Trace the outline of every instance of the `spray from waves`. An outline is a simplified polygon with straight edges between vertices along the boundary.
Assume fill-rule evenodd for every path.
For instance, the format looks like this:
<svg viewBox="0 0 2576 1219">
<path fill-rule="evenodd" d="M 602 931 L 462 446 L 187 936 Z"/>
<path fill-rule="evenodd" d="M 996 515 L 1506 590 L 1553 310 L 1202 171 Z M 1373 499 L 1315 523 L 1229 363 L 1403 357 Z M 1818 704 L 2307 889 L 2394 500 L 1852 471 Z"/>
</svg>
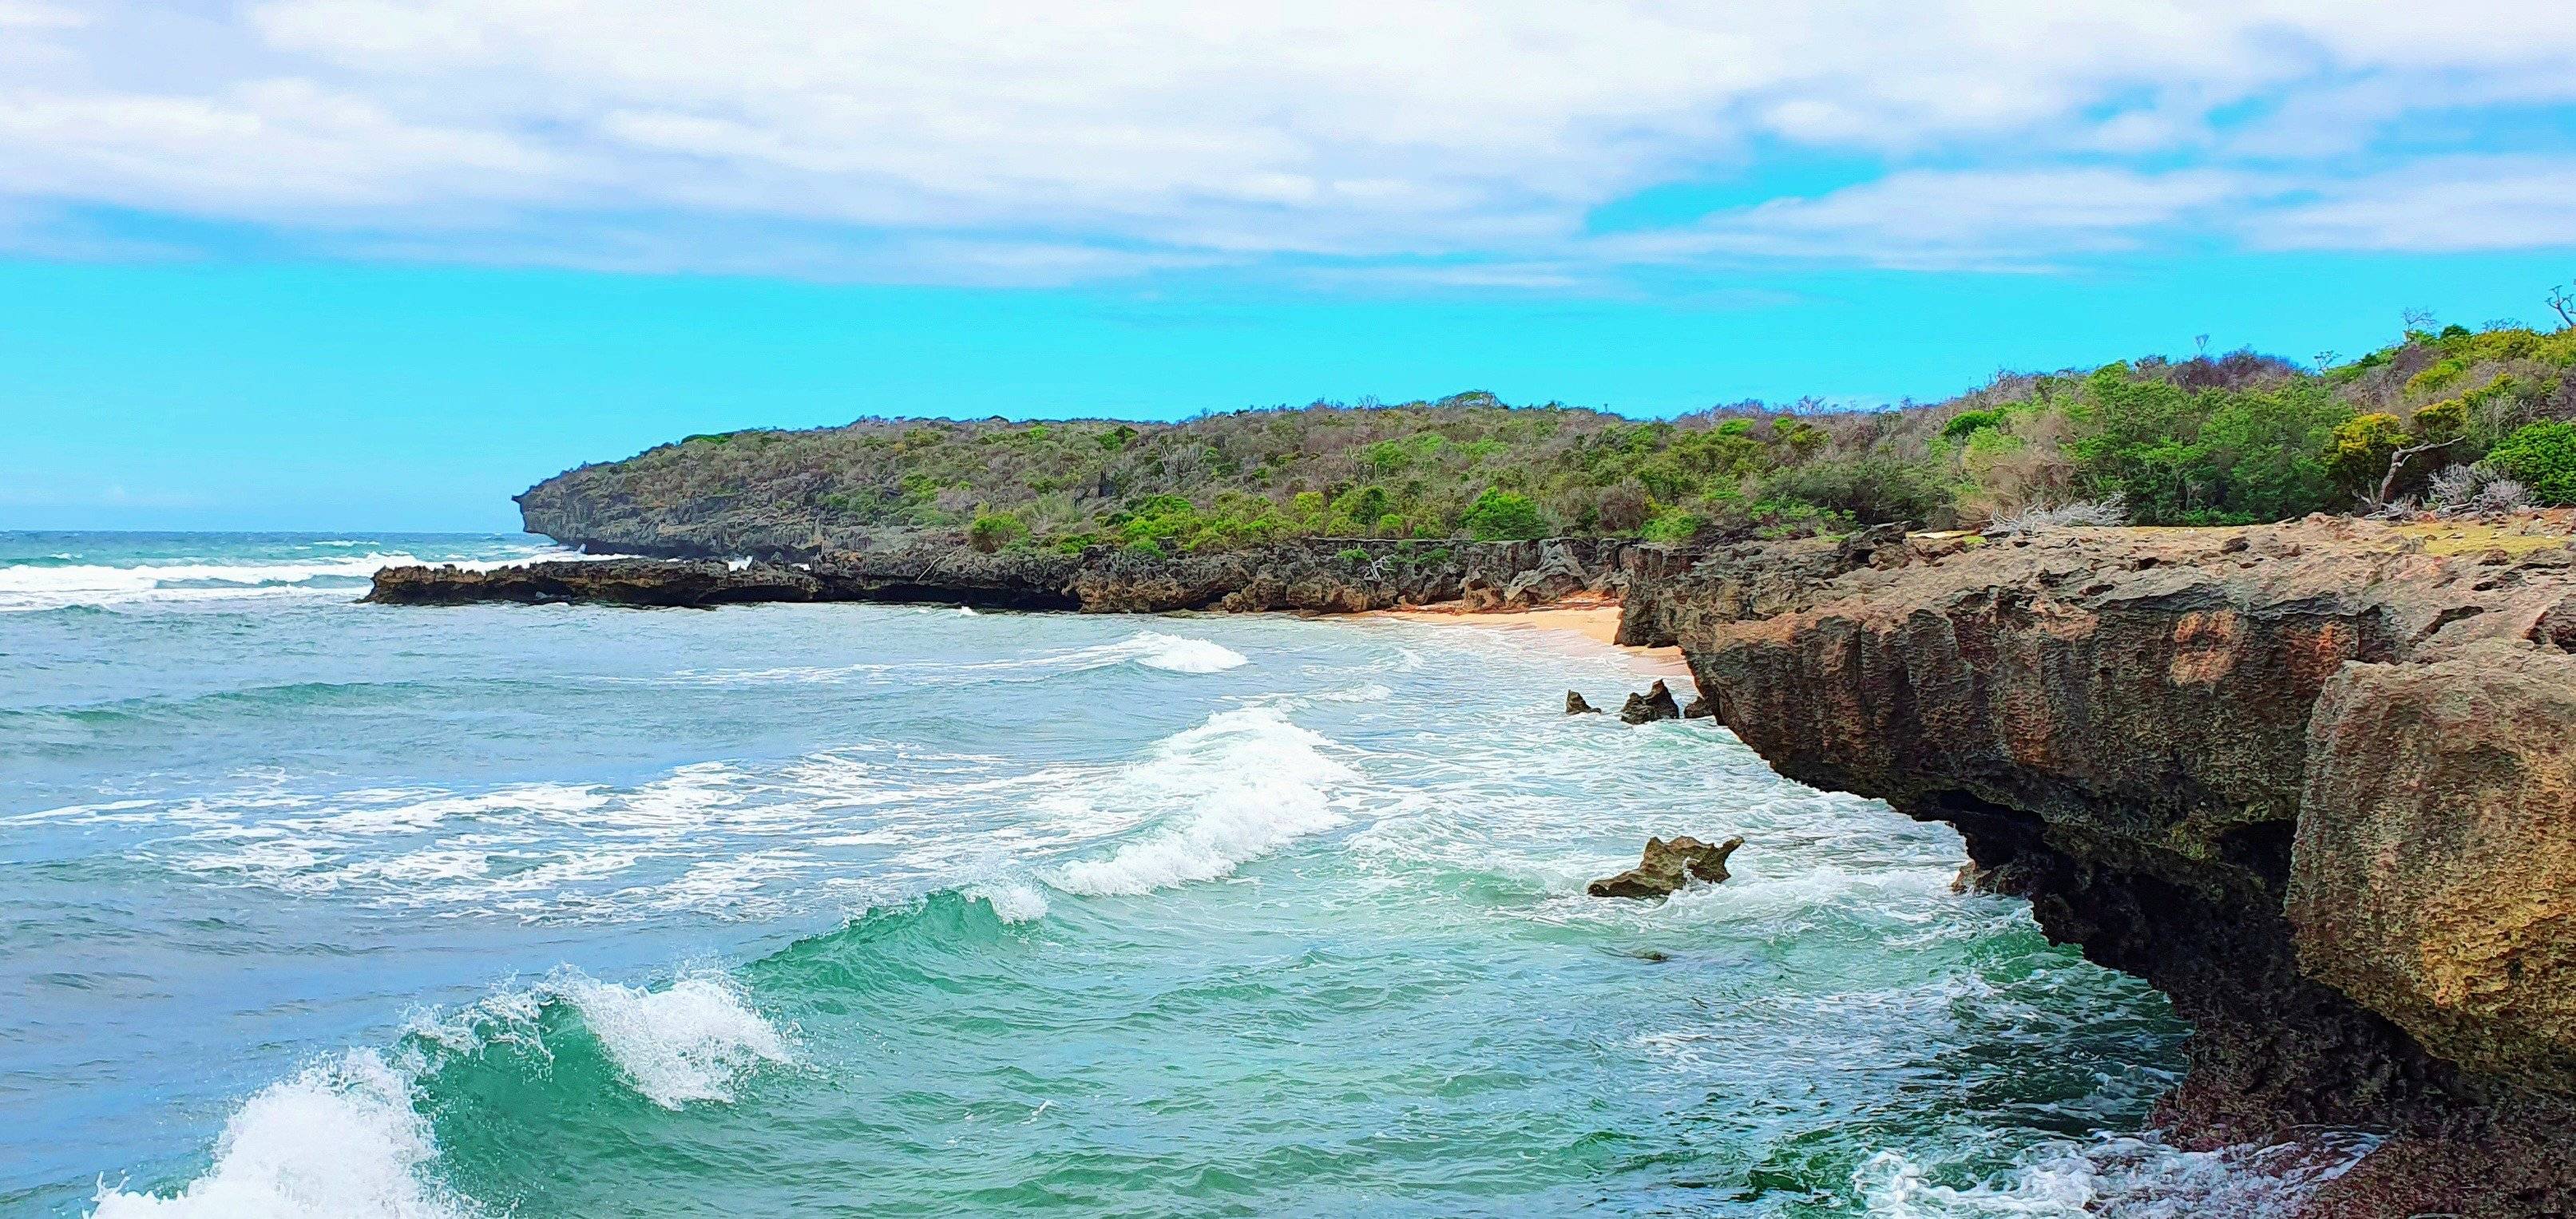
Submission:
<svg viewBox="0 0 2576 1219">
<path fill-rule="evenodd" d="M 2206 1152 L 2177 1151 L 2151 1138 L 2105 1137 L 2090 1145 L 2051 1143 L 2024 1157 L 2023 1165 L 2003 1180 L 1959 1188 L 1933 1183 L 1929 1170 L 1899 1152 L 1883 1152 L 1863 1164 L 1852 1177 L 1872 1219 L 2017 1219 L 2037 1216 L 2076 1219 L 2291 1219 L 2320 1187 L 2347 1172 L 2382 1141 L 2377 1136 L 2347 1131 L 2318 1131 L 2301 1140 L 2265 1146 L 2239 1145 Z"/>
<path fill-rule="evenodd" d="M 791 1057 L 784 1035 L 749 1007 L 738 983 L 719 973 L 690 975 L 659 991 L 602 982 L 574 973 L 557 983 L 559 991 L 580 1013 L 584 1023 L 631 1085 L 643 1096 L 666 1109 L 678 1109 L 690 1101 L 732 1102 L 738 1079 L 762 1063 L 786 1063 Z"/>
<path fill-rule="evenodd" d="M 174 1196 L 129 1193 L 102 1183 L 94 1199 L 96 1219 L 353 1219 L 452 1219 L 474 1213 L 467 1202 L 425 1181 L 422 1170 L 437 1155 L 428 1120 L 411 1105 L 412 1080 L 369 1050 L 311 1067 L 254 1095 L 228 1120 L 210 1168 Z"/>
<path fill-rule="evenodd" d="M 496 1047 L 526 1051 L 539 1076 L 553 1076 L 561 1054 L 594 1053 L 612 1066 L 617 1082 L 652 1104 L 675 1111 L 695 1102 L 731 1104 L 742 1081 L 763 1066 L 793 1062 L 790 1035 L 754 1009 L 739 981 L 714 971 L 685 974 L 661 990 L 601 982 L 567 966 L 529 989 L 507 989 L 450 1015 L 418 1017 L 393 1055 L 358 1049 L 316 1064 L 252 1096 L 229 1120 L 208 1170 L 172 1194 L 132 1192 L 102 1183 L 95 1199 L 97 1219 L 462 1219 L 482 1213 L 474 1203 L 437 1183 L 431 1171 L 440 1153 L 429 1118 L 414 1099 L 432 1088 L 467 1096 L 447 1075 L 513 1069 L 481 1058 Z"/>
<path fill-rule="evenodd" d="M 1049 911 L 1050 905 L 1043 891 L 1036 886 L 1015 882 L 991 882 L 971 885 L 961 890 L 961 896 L 970 901 L 982 901 L 989 905 L 998 919 L 1006 925 L 1031 922 L 1044 917 Z"/>
<path fill-rule="evenodd" d="M 186 560 L 128 565 L 0 565 L 0 612 L 134 603 L 217 599 L 286 592 L 309 593 L 353 588 L 386 567 L 421 563 L 425 560 L 403 552 L 370 552 L 364 555 L 310 560 L 228 562 Z M 503 559 L 457 562 L 458 566 L 482 571 L 538 559 L 592 558 L 568 551 L 532 553 Z"/>
<path fill-rule="evenodd" d="M 1098 799 L 1116 811 L 1165 812 L 1174 819 L 1105 859 L 1065 863 L 1045 879 L 1059 890 L 1086 895 L 1137 895 L 1190 882 L 1216 879 L 1290 841 L 1340 825 L 1344 818 L 1331 806 L 1330 788 L 1357 778 L 1356 772 L 1326 755 L 1330 740 L 1291 723 L 1275 708 L 1257 706 L 1215 713 L 1206 723 L 1164 740 L 1152 759 L 1126 769 Z"/>
</svg>

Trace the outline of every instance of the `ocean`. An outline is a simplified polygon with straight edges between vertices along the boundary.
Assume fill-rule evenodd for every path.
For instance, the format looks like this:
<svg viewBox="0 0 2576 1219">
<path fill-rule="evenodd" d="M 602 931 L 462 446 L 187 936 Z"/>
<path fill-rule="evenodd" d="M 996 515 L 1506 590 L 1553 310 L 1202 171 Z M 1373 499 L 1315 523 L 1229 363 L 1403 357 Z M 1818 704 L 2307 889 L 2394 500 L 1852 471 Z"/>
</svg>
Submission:
<svg viewBox="0 0 2576 1219">
<path fill-rule="evenodd" d="M 2046 942 L 2019 900 L 1950 891 L 1964 854 L 1952 830 L 1780 779 L 1721 727 L 1561 714 L 1567 688 L 1611 704 L 1661 672 L 1651 658 L 1502 622 L 973 613 L 950 607 L 785 604 L 702 611 L 358 605 L 369 572 L 391 561 L 499 563 L 560 552 L 524 535 L 0 533 L 0 1214 L 109 1216 L 1308 1215 L 2139 1216 L 2272 1213 L 2301 1188 L 2230 1153 L 2180 1153 L 2141 1135 L 2186 1033 L 2155 991 Z M 1648 834 L 1744 835 L 1731 880 L 1651 904 L 1586 898 L 1586 881 L 1633 865 Z"/>
</svg>

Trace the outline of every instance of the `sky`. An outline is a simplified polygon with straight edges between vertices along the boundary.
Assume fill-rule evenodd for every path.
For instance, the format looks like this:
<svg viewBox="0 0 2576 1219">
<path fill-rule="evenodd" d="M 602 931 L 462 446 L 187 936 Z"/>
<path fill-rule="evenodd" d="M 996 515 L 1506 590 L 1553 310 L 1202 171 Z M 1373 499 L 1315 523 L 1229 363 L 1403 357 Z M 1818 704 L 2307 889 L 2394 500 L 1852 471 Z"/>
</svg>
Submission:
<svg viewBox="0 0 2576 1219">
<path fill-rule="evenodd" d="M 2011 370 L 2250 346 L 2306 361 L 2383 346 L 2409 309 L 2466 324 L 2554 321 L 2543 299 L 2576 276 L 2576 22 L 2556 3 L 2188 2 L 1618 3 L 854 3 L 785 0 L 0 0 L 0 528 L 508 529 L 529 482 L 697 431 L 838 424 L 862 415 L 1177 417 L 1255 405 L 1432 397 L 1470 389 L 1656 416 L 1749 398 L 1873 404 L 1944 397 Z"/>
</svg>

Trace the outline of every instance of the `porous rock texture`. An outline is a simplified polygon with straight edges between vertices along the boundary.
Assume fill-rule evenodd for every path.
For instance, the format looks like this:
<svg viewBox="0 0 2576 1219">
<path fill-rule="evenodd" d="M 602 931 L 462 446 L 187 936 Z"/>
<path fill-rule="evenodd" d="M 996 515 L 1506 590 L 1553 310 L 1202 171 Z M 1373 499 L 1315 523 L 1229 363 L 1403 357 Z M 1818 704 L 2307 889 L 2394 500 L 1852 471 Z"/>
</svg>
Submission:
<svg viewBox="0 0 2576 1219">
<path fill-rule="evenodd" d="M 1957 825 L 1977 866 L 2011 875 L 2049 935 L 2162 988 L 2194 1026 L 2188 1079 L 2164 1102 L 2160 1120 L 2190 1144 L 2268 1141 L 2308 1125 L 2368 1127 L 2391 1136 L 2379 1150 L 2310 1199 L 2313 1216 L 2569 1214 L 2576 1200 L 2576 752 L 2576 555 L 2563 546 L 2436 558 L 2415 537 L 2360 521 L 2312 519 L 2295 525 L 2219 530 L 2071 530 L 2016 542 L 1876 538 L 1864 554 L 1718 552 L 1666 588 L 1643 628 L 1675 635 L 1717 716 L 1789 778 L 1883 798 L 1907 814 Z"/>
</svg>

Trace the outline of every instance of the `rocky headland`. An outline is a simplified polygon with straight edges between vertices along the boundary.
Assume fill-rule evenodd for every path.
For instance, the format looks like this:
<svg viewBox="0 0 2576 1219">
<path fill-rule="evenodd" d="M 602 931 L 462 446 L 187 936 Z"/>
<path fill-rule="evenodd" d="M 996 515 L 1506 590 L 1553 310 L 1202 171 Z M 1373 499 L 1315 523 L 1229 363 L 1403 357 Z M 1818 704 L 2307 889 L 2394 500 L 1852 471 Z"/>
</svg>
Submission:
<svg viewBox="0 0 2576 1219">
<path fill-rule="evenodd" d="M 2210 530 L 2078 530 L 2017 541 L 1861 536 L 1834 556 L 1722 553 L 1631 605 L 1622 633 L 1637 642 L 1678 642 L 1718 718 L 1789 778 L 1884 799 L 1907 815 L 1957 826 L 1985 882 L 2028 896 L 2047 934 L 2162 988 L 2194 1027 L 2188 1080 L 2164 1102 L 2161 1123 L 2193 1145 L 2274 1140 L 2320 1124 L 2383 1131 L 2386 1143 L 2310 1200 L 2312 1216 L 2576 1214 L 2576 653 L 2576 555 L 2559 532 L 2499 536 L 2496 548 L 2437 556 L 2418 532 L 2321 517 L 2296 525 Z"/>
<path fill-rule="evenodd" d="M 2438 1213 L 2511 1219 L 2576 1213 L 2576 558 L 2563 520 L 2524 520 L 2484 543 L 2339 518 L 2251 528 L 2066 530 L 2015 539 L 1867 530 L 1854 536 L 1688 549 L 1591 538 L 1485 544 L 1323 540 L 1175 559 L 1100 546 L 1075 554 L 889 546 L 851 552 L 595 536 L 530 511 L 531 526 L 595 547 L 752 558 L 574 561 L 487 572 L 398 568 L 379 575 L 372 600 L 401 603 L 584 600 L 640 605 L 717 605 L 750 600 L 893 600 L 1111 612 L 1187 609 L 1343 612 L 1457 600 L 1477 609 L 1543 605 L 1580 592 L 1620 596 L 1622 643 L 1680 647 L 1699 688 L 1689 712 L 1712 714 L 1789 778 L 1884 799 L 1904 814 L 1959 828 L 1981 885 L 2026 896 L 2048 935 L 2157 985 L 2194 1025 L 2188 1079 L 2164 1101 L 2159 1124 L 2189 1146 L 2278 1141 L 2319 1125 L 2379 1132 L 2379 1148 L 2312 1196 L 2306 1214 L 2341 1219 Z"/>
</svg>

